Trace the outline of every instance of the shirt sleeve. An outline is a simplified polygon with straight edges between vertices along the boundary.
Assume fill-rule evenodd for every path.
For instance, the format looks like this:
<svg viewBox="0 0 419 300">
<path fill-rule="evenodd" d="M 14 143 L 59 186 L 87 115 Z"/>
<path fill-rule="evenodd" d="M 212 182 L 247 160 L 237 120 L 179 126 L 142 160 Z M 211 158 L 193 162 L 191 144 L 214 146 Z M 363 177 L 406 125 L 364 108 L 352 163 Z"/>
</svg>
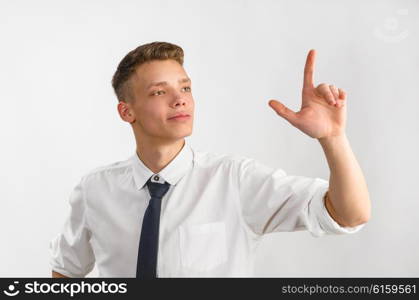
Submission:
<svg viewBox="0 0 419 300">
<path fill-rule="evenodd" d="M 239 185 L 240 203 L 244 220 L 252 231 L 258 235 L 276 232 L 288 232 L 308 230 L 313 237 L 320 237 L 327 234 L 346 234 L 355 233 L 365 226 L 365 223 L 352 227 L 342 227 L 329 214 L 325 205 L 325 196 L 329 186 L 329 182 L 323 179 L 289 175 L 283 170 L 270 168 L 251 158 L 247 158 L 240 161 L 238 170 L 239 176 Z"/>
<path fill-rule="evenodd" d="M 66 276 L 79 278 L 84 277 L 93 269 L 95 262 L 94 254 L 90 242 L 91 233 L 86 222 L 86 206 L 84 196 L 84 176 L 81 181 L 76 185 L 71 194 L 69 200 L 70 208 L 70 212 L 66 219 L 61 231 L 55 238 L 50 241 L 49 246 L 51 256 L 50 260 L 50 264 L 53 270 Z"/>
</svg>

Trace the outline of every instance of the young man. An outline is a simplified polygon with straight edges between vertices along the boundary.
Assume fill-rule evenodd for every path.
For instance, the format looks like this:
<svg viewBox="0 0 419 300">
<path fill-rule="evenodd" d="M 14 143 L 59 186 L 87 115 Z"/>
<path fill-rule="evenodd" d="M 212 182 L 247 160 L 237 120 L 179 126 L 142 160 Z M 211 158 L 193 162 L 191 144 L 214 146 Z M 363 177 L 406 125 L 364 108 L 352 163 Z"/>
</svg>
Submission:
<svg viewBox="0 0 419 300">
<path fill-rule="evenodd" d="M 142 45 L 128 53 L 121 61 L 113 77 L 112 84 L 119 102 L 117 108 L 122 120 L 131 123 L 136 141 L 136 152 L 129 159 L 94 169 L 83 177 L 70 196 L 71 211 L 60 234 L 50 242 L 52 277 L 84 277 L 97 265 L 99 277 L 133 277 L 144 278 L 167 277 L 252 277 L 255 250 L 262 236 L 268 233 L 307 230 L 315 237 L 331 234 L 347 234 L 359 231 L 370 218 L 370 202 L 366 183 L 345 134 L 346 110 L 346 95 L 343 90 L 327 84 L 314 87 L 313 81 L 315 50 L 310 50 L 305 66 L 301 110 L 295 113 L 276 100 L 270 100 L 269 104 L 277 114 L 311 137 L 318 139 L 325 153 L 330 170 L 330 183 L 322 179 L 288 175 L 281 169 L 273 169 L 247 157 L 197 151 L 184 139 L 192 133 L 194 114 L 194 101 L 191 90 L 191 81 L 183 67 L 183 50 L 179 46 L 164 42 L 155 42 Z"/>
</svg>

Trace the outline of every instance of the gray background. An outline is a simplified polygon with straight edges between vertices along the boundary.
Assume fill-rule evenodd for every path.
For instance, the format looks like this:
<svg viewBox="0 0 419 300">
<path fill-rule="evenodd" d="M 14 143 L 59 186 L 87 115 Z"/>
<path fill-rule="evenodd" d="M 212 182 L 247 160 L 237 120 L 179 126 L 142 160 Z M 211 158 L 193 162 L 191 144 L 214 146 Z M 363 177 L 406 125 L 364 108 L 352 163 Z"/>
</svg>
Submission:
<svg viewBox="0 0 419 300">
<path fill-rule="evenodd" d="M 270 99 L 277 99 L 292 109 L 299 110 L 305 57 L 310 48 L 318 50 L 314 84 L 326 82 L 345 89 L 348 94 L 347 135 L 368 183 L 372 204 L 372 218 L 362 231 L 354 235 L 313 237 L 307 232 L 267 234 L 258 251 L 256 276 L 333 277 L 377 276 L 419 276 L 419 194 L 418 189 L 419 117 L 418 84 L 419 80 L 418 1 L 239 1 L 154 1 L 0 1 L 0 80 L 1 84 L 0 135 L 1 142 L 0 169 L 0 231 L 2 239 L 0 250 L 0 277 L 50 277 L 48 243 L 59 231 L 69 211 L 68 198 L 77 181 L 92 168 L 125 159 L 135 151 L 135 140 L 130 126 L 119 118 L 110 81 L 118 63 L 126 53 L 141 44 L 153 41 L 168 41 L 182 46 L 185 51 L 185 69 L 193 80 L 193 92 L 196 103 L 194 131 L 189 140 L 197 150 L 245 155 L 292 174 L 329 179 L 329 169 L 319 142 L 307 136 L 277 115 L 267 104 Z M 96 276 L 96 269 L 87 276 Z"/>
</svg>

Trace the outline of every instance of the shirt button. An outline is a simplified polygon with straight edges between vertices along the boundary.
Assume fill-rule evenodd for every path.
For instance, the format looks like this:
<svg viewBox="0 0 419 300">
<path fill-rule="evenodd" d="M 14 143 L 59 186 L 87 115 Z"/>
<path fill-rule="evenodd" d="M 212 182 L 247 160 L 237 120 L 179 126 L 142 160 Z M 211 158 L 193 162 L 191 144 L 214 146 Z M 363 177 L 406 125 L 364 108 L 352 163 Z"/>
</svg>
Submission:
<svg viewBox="0 0 419 300">
<path fill-rule="evenodd" d="M 159 176 L 157 174 L 154 178 L 154 180 L 159 181 Z"/>
</svg>

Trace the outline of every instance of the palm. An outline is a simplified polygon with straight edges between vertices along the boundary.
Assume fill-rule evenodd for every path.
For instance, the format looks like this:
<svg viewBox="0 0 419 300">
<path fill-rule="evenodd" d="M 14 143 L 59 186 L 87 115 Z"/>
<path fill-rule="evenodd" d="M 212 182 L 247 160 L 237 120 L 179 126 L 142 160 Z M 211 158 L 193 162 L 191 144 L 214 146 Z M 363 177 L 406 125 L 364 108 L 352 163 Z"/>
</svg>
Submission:
<svg viewBox="0 0 419 300">
<path fill-rule="evenodd" d="M 344 105 L 346 98 L 346 94 L 342 89 L 338 89 L 331 85 L 321 84 L 314 88 L 313 79 L 315 56 L 315 51 L 311 50 L 308 54 L 304 71 L 304 82 L 302 92 L 302 102 L 300 111 L 294 112 L 278 101 L 273 99 L 268 103 L 277 113 L 288 121 L 294 126 L 313 138 L 320 138 L 340 135 L 345 130 L 346 118 L 346 105 Z"/>
</svg>

